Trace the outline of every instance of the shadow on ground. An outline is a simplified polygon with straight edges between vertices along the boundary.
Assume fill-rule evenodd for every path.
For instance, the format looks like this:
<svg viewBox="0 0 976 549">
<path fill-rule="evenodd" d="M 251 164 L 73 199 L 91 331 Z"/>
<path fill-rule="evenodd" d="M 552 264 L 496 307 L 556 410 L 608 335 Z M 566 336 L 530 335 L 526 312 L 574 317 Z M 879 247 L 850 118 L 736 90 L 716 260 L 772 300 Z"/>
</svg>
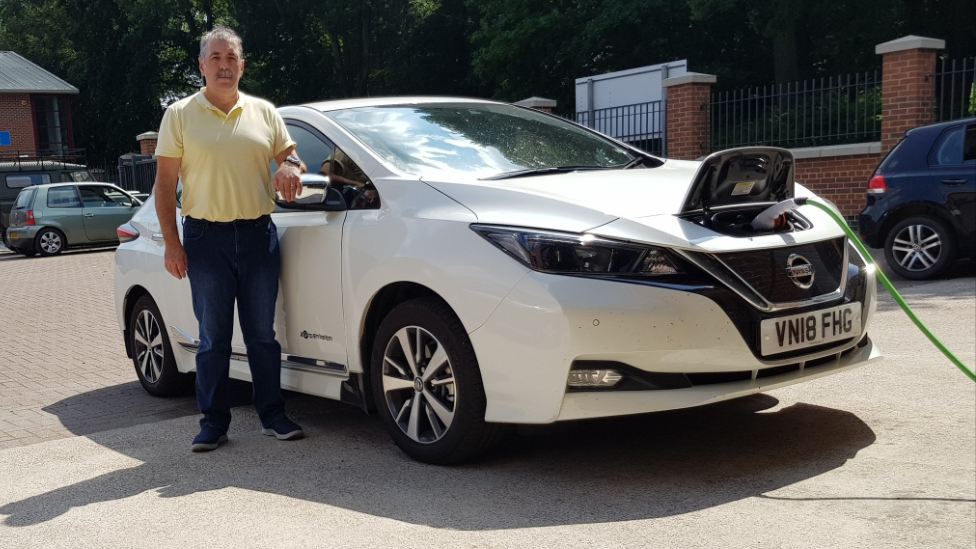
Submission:
<svg viewBox="0 0 976 549">
<path fill-rule="evenodd" d="M 876 439 L 871 429 L 852 413 L 800 403 L 770 412 L 779 401 L 764 394 L 696 409 L 583 422 L 553 432 L 538 428 L 511 433 L 498 450 L 479 463 L 454 467 L 434 467 L 409 460 L 391 443 L 378 420 L 350 406 L 308 396 L 289 394 L 290 413 L 304 425 L 309 438 L 287 444 L 259 435 L 257 418 L 249 407 L 236 408 L 230 443 L 209 454 L 190 454 L 188 444 L 195 431 L 195 418 L 186 418 L 89 435 L 92 441 L 143 463 L 135 467 L 119 470 L 0 507 L 6 526 L 29 526 L 49 521 L 77 507 L 129 497 L 154 490 L 162 497 L 176 497 L 230 487 L 282 495 L 401 521 L 440 528 L 466 530 L 501 529 L 612 522 L 678 515 L 757 496 L 837 469 Z M 80 395 L 66 401 L 83 400 L 92 396 Z M 72 417 L 63 420 L 70 429 Z"/>
</svg>

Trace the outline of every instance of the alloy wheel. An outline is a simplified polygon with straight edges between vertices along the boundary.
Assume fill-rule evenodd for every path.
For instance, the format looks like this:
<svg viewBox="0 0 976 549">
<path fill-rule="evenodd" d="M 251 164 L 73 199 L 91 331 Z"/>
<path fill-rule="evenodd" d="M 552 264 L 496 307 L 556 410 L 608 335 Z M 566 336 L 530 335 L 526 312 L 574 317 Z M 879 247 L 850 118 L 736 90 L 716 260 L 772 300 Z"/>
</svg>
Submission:
<svg viewBox="0 0 976 549">
<path fill-rule="evenodd" d="M 429 331 L 417 326 L 408 326 L 397 331 L 387 344 L 383 357 L 382 384 L 385 399 L 396 425 L 413 441 L 426 444 L 438 441 L 449 431 L 457 409 L 457 394 L 453 369 L 445 348 Z"/>
<path fill-rule="evenodd" d="M 900 266 L 909 271 L 923 271 L 932 267 L 938 260 L 942 251 L 942 242 L 938 233 L 929 226 L 920 224 L 906 226 L 895 236 L 892 247 L 892 252 L 895 259 Z"/>
<path fill-rule="evenodd" d="M 164 347 L 162 335 L 159 323 L 150 310 L 143 309 L 139 314 L 135 327 L 134 338 L 135 356 L 140 372 L 148 383 L 156 383 L 159 379 L 162 372 L 164 357 Z"/>
<path fill-rule="evenodd" d="M 47 231 L 41 235 L 39 240 L 39 244 L 42 250 L 47 254 L 56 254 L 62 249 L 63 242 L 59 234 L 53 231 Z"/>
</svg>

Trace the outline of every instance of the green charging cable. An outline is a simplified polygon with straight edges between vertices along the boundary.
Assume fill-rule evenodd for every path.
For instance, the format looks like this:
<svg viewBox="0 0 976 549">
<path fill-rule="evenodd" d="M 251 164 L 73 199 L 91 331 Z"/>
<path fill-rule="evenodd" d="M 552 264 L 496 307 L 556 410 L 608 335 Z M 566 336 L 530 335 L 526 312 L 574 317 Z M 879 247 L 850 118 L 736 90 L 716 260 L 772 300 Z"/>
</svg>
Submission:
<svg viewBox="0 0 976 549">
<path fill-rule="evenodd" d="M 876 267 L 877 277 L 906 314 L 919 329 L 951 362 L 972 380 L 976 382 L 976 373 L 967 367 L 930 332 L 914 313 L 884 273 L 877 267 L 873 258 L 864 245 L 845 221 L 833 208 L 816 200 L 806 199 L 804 203 L 812 205 L 826 212 L 844 231 L 865 259 Z M 796 199 L 799 204 L 802 199 Z"/>
</svg>

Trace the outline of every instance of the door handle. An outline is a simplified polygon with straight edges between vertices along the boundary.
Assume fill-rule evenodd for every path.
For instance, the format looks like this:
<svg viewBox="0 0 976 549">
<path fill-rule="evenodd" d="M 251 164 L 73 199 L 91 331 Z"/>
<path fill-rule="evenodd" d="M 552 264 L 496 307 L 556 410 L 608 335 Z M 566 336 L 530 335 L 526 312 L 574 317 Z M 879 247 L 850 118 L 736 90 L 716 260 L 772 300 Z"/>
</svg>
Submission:
<svg viewBox="0 0 976 549">
<path fill-rule="evenodd" d="M 956 186 L 961 185 L 966 183 L 968 181 L 965 179 L 944 179 L 946 180 L 942 180 L 942 183 L 948 186 Z"/>
<path fill-rule="evenodd" d="M 84 214 L 84 217 L 89 218 L 91 218 L 95 216 L 95 214 L 91 213 L 88 213 Z"/>
<path fill-rule="evenodd" d="M 154 233 L 151 235 L 151 239 L 155 242 L 163 242 L 164 238 L 162 233 Z"/>
</svg>

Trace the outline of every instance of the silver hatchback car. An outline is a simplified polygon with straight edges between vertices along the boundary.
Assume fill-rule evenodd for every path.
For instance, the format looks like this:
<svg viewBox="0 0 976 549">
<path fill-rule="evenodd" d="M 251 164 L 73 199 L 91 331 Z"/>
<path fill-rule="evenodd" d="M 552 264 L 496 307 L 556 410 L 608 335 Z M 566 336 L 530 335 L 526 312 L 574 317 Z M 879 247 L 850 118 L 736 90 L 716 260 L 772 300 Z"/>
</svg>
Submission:
<svg viewBox="0 0 976 549">
<path fill-rule="evenodd" d="M 106 183 L 53 183 L 25 188 L 19 194 L 11 210 L 9 227 L 5 234 L 12 250 L 27 256 L 60 254 L 66 247 L 83 247 L 119 244 L 119 237 L 117 231 L 120 225 L 127 223 L 142 204 L 140 200 L 116 186 Z"/>
</svg>

